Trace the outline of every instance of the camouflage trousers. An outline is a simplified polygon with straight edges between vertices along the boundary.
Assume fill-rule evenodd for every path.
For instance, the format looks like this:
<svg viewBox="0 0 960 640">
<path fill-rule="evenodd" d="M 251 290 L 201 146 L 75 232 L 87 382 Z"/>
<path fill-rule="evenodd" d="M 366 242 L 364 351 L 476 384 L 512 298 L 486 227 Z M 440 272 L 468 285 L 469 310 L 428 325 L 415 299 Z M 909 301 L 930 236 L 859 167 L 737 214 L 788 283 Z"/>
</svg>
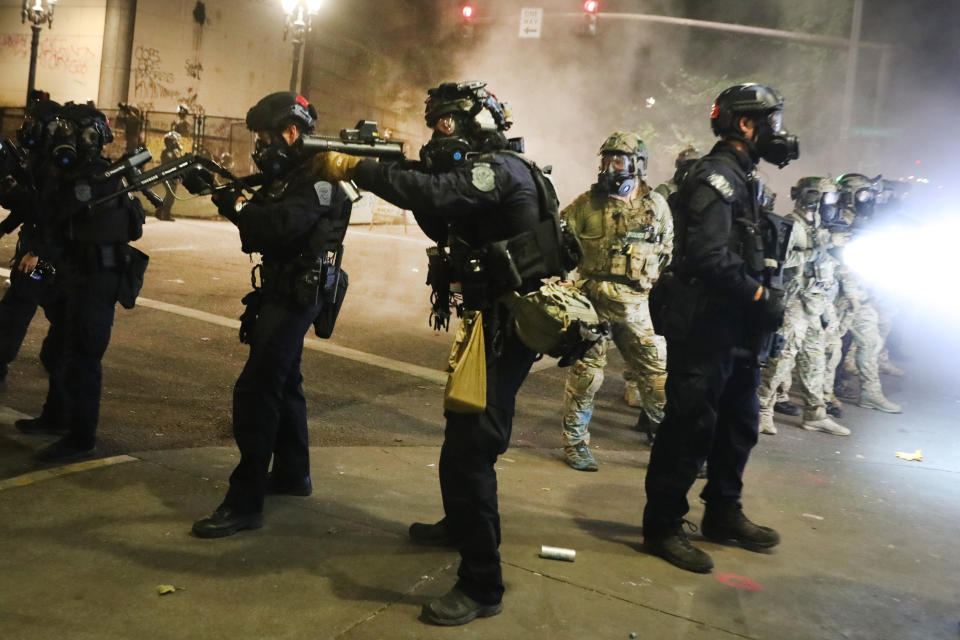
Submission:
<svg viewBox="0 0 960 640">
<path fill-rule="evenodd" d="M 780 355 L 769 360 L 763 368 L 758 393 L 761 414 L 772 415 L 780 386 L 789 389 L 795 366 L 804 399 L 804 420 L 819 420 L 826 417 L 823 393 L 823 384 L 825 336 L 820 315 L 809 313 L 799 298 L 788 306 L 780 333 L 785 343 Z"/>
<path fill-rule="evenodd" d="M 861 391 L 871 394 L 882 394 L 882 390 L 879 375 L 879 360 L 885 337 L 881 332 L 879 313 L 871 302 L 864 302 L 854 311 L 850 328 L 853 339 L 844 364 L 844 370 L 859 377 Z M 889 333 L 888 326 L 885 333 Z"/>
<path fill-rule="evenodd" d="M 834 404 L 839 404 L 834 391 L 834 386 L 838 367 L 842 358 L 842 339 L 848 330 L 853 318 L 852 313 L 846 312 L 842 314 L 838 313 L 837 308 L 834 304 L 828 304 L 824 316 L 827 322 L 827 326 L 824 333 L 825 349 L 825 364 L 823 378 L 823 394 L 825 401 Z"/>
<path fill-rule="evenodd" d="M 899 313 L 898 309 L 888 306 L 880 306 L 875 303 L 871 303 L 877 311 L 878 319 L 877 328 L 881 347 L 878 356 L 878 364 L 881 370 L 884 364 L 889 364 L 890 358 L 886 343 L 893 326 L 893 318 Z M 856 343 L 852 343 L 844 360 L 844 369 L 846 373 L 855 374 L 858 372 L 856 362 L 856 354 L 858 347 Z"/>
<path fill-rule="evenodd" d="M 662 420 L 665 400 L 666 364 L 666 344 L 664 339 L 654 333 L 649 313 L 647 293 L 637 291 L 627 286 L 611 282 L 588 280 L 578 284 L 594 306 L 601 320 L 607 320 L 611 326 L 612 339 L 626 362 L 625 380 L 636 383 L 640 393 L 642 409 L 651 420 L 658 423 Z M 604 379 L 604 369 L 607 364 L 608 341 L 602 341 L 587 351 L 584 357 L 569 368 L 565 384 L 562 421 L 565 445 L 589 442 L 588 426 L 593 413 L 594 398 Z"/>
</svg>

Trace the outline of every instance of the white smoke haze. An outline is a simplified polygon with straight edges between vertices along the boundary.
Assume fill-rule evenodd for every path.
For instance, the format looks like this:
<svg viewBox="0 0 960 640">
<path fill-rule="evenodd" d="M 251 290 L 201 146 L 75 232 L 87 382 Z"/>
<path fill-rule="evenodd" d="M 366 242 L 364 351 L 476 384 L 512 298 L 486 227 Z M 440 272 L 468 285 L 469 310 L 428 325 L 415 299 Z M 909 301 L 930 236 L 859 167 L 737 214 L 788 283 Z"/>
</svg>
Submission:
<svg viewBox="0 0 960 640">
<path fill-rule="evenodd" d="M 911 86 L 923 80 L 914 71 L 925 67 L 927 54 L 907 39 L 901 25 L 884 19 L 911 21 L 916 15 L 904 8 L 893 14 L 887 8 L 899 6 L 895 0 L 865 0 L 862 40 L 881 38 L 894 45 L 885 67 L 878 46 L 860 48 L 852 126 L 853 138 L 845 142 L 840 135 L 847 54 L 845 47 L 793 42 L 766 37 L 639 21 L 611 14 L 648 14 L 717 21 L 842 38 L 850 34 L 853 0 L 806 0 L 800 4 L 786 0 L 703 2 L 696 0 L 602 0 L 596 37 L 582 36 L 583 4 L 580 0 L 545 0 L 535 3 L 517 3 L 510 0 L 476 0 L 473 38 L 459 38 L 459 2 L 448 0 L 434 3 L 447 17 L 437 29 L 434 63 L 417 69 L 417 78 L 431 77 L 431 86 L 449 80 L 487 80 L 490 89 L 510 105 L 516 125 L 509 134 L 525 136 L 528 154 L 542 165 L 552 165 L 564 205 L 595 180 L 598 146 L 612 130 L 634 130 L 646 140 L 651 156 L 648 181 L 655 185 L 671 176 L 677 151 L 692 143 L 705 154 L 714 142 L 708 119 L 710 104 L 720 90 L 737 82 L 756 81 L 776 88 L 786 97 L 785 127 L 800 138 L 801 159 L 783 170 L 761 165 L 769 186 L 781 194 L 777 210 L 789 211 L 788 188 L 804 175 L 837 175 L 852 171 L 897 178 L 928 177 L 932 188 L 952 182 L 941 161 L 957 135 L 957 93 L 944 86 L 915 89 Z M 520 11 L 524 5 L 540 6 L 544 13 L 541 39 L 518 38 Z M 915 26 L 907 35 L 921 43 L 928 32 Z M 935 121 L 939 134 L 928 133 Z"/>
</svg>

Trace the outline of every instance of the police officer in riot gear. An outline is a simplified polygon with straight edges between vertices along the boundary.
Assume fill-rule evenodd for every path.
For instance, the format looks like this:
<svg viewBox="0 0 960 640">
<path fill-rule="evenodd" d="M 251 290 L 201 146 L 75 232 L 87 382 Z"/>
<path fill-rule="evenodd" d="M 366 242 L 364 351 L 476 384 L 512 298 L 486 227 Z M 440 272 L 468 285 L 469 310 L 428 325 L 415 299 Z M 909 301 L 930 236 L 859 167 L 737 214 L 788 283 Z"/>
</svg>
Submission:
<svg viewBox="0 0 960 640">
<path fill-rule="evenodd" d="M 330 153 L 323 158 L 328 176 L 338 179 L 352 177 L 358 185 L 403 208 L 412 210 L 421 228 L 436 242 L 449 249 L 450 273 L 431 275 L 431 280 L 463 281 L 463 306 L 469 310 L 482 310 L 486 352 L 487 397 L 485 410 L 479 415 L 446 411 L 446 431 L 438 467 L 445 517 L 435 524 L 413 523 L 409 535 L 417 542 L 458 547 L 461 557 L 457 585 L 447 594 L 423 607 L 423 620 L 438 625 L 457 625 L 501 612 L 504 588 L 498 549 L 500 538 L 495 461 L 509 446 L 516 394 L 538 355 L 519 340 L 509 311 L 496 298 L 512 290 L 524 293 L 539 289 L 541 277 L 559 274 L 554 268 L 535 269 L 511 283 L 489 258 L 496 243 L 531 231 L 544 220 L 544 180 L 538 180 L 539 169 L 519 154 L 507 151 L 508 142 L 503 133 L 511 124 L 502 105 L 482 82 L 444 84 L 429 91 L 424 120 L 434 134 L 422 150 L 420 164 L 380 163 Z M 539 255 L 514 256 L 518 262 L 538 261 L 557 264 L 559 247 L 539 246 Z M 487 127 L 481 124 L 479 117 L 484 109 L 489 117 Z"/>
<path fill-rule="evenodd" d="M 176 192 L 179 181 L 175 179 L 163 181 L 165 192 L 162 204 L 156 208 L 156 216 L 158 220 L 171 221 L 175 220 L 172 214 L 172 209 L 173 205 L 176 200 Z M 183 153 L 182 135 L 172 130 L 166 133 L 163 138 L 164 148 L 161 154 L 161 162 L 166 163 L 181 157 Z"/>
<path fill-rule="evenodd" d="M 9 364 L 16 356 L 38 306 L 52 288 L 54 277 L 49 265 L 38 270 L 33 262 L 35 255 L 28 255 L 32 239 L 36 238 L 37 227 L 36 196 L 36 183 L 42 164 L 47 158 L 50 123 L 54 121 L 60 104 L 49 100 L 41 100 L 31 104 L 26 110 L 23 122 L 17 132 L 17 139 L 26 156 L 21 159 L 14 148 L 4 149 L 5 164 L 11 164 L 7 175 L 0 176 L 0 206 L 10 210 L 10 214 L 0 223 L 0 236 L 13 232 L 19 227 L 20 231 L 11 270 L 10 285 L 0 300 L 0 390 L 4 387 Z M 25 258 L 24 267 L 32 265 L 30 270 L 17 268 Z"/>
<path fill-rule="evenodd" d="M 674 211 L 675 235 L 673 273 L 660 279 L 651 296 L 651 312 L 658 330 L 667 338 L 667 373 L 665 417 L 653 446 L 646 481 L 647 502 L 642 519 L 646 549 L 677 566 L 694 572 L 709 572 L 714 564 L 707 554 L 691 545 L 682 527 L 689 507 L 686 496 L 702 464 L 707 461 L 707 482 L 701 496 L 707 504 L 701 530 L 709 540 L 733 540 L 750 549 L 770 548 L 780 542 L 777 532 L 750 522 L 741 510 L 742 473 L 758 435 L 758 400 L 759 364 L 768 355 L 772 334 L 783 320 L 783 290 L 776 290 L 770 268 L 782 254 L 783 233 L 760 208 L 761 196 L 754 169 L 760 158 L 782 167 L 798 156 L 797 140 L 781 129 L 782 99 L 774 90 L 754 83 L 730 87 L 717 97 L 710 117 L 713 131 L 721 140 L 691 170 L 679 189 Z"/>
<path fill-rule="evenodd" d="M 67 462 L 89 458 L 94 454 L 100 406 L 102 375 L 102 358 L 108 346 L 117 302 L 131 308 L 141 283 L 146 258 L 127 244 L 142 235 L 143 213 L 140 202 L 128 195 L 118 196 L 92 209 L 87 203 L 118 191 L 120 178 L 104 180 L 98 176 L 110 165 L 101 155 L 103 147 L 114 139 L 105 115 L 90 105 L 68 103 L 58 110 L 51 132 L 48 158 L 38 181 L 37 233 L 19 267 L 22 272 L 44 262 L 56 267 L 55 289 L 43 306 L 50 325 L 39 356 L 49 374 L 49 390 L 39 418 L 19 421 L 16 426 L 23 432 L 60 434 L 64 437 L 34 454 L 39 462 Z"/>
<path fill-rule="evenodd" d="M 325 263 L 327 240 L 325 230 L 334 222 L 346 224 L 352 204 L 339 185 L 319 179 L 309 171 L 308 158 L 298 151 L 297 138 L 312 131 L 318 114 L 303 96 L 288 91 L 267 95 L 246 113 L 247 128 L 257 133 L 254 161 L 263 174 L 264 184 L 250 200 L 245 199 L 238 184 L 217 190 L 213 199 L 221 214 L 238 226 L 243 252 L 262 255 L 262 264 L 253 269 L 262 284 L 243 300 L 247 307 L 242 319 L 241 340 L 250 344 L 250 355 L 235 385 L 233 395 L 233 428 L 240 455 L 225 498 L 212 515 L 193 524 L 194 535 L 211 539 L 262 526 L 264 498 L 267 493 L 309 496 L 312 490 L 309 465 L 307 415 L 300 366 L 305 334 L 322 310 L 324 290 L 321 278 L 333 279 L 332 267 Z M 183 185 L 194 192 L 212 184 L 212 176 L 187 176 Z"/>
</svg>

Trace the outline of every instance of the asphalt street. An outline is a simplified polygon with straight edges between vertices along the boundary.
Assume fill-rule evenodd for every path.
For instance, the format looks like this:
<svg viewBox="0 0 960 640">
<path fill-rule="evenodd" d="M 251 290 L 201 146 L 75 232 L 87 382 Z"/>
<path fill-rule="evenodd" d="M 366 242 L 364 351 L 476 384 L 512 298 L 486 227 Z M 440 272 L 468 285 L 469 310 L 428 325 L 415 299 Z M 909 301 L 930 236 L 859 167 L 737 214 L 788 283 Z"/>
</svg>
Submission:
<svg viewBox="0 0 960 640">
<path fill-rule="evenodd" d="M 514 615 L 471 624 L 469 637 L 488 629 L 493 637 L 626 637 L 630 630 L 663 629 L 645 637 L 956 638 L 960 611 L 960 565 L 951 546 L 960 518 L 956 497 L 960 458 L 956 429 L 960 401 L 951 343 L 924 342 L 911 333 L 902 339 L 906 378 L 884 378 L 887 394 L 905 407 L 901 416 L 847 406 L 843 422 L 854 431 L 848 439 L 803 431 L 797 419 L 779 417 L 780 435 L 760 439 L 747 472 L 745 499 L 748 515 L 780 529 L 786 543 L 770 557 L 738 551 L 727 559 L 735 573 L 765 583 L 770 600 L 748 602 L 750 590 L 693 577 L 637 552 L 644 469 L 650 452 L 633 429 L 636 413 L 623 402 L 622 361 L 613 353 L 591 428 L 592 446 L 602 467 L 598 474 L 576 473 L 562 463 L 559 418 L 564 373 L 549 361 L 540 362 L 519 395 L 511 451 L 504 456 L 505 553 L 509 593 L 526 593 L 531 600 L 513 600 Z M 77 604 L 48 626 L 32 602 L 58 583 L 57 570 L 104 592 L 90 601 L 126 600 L 124 588 L 141 588 L 164 563 L 178 578 L 222 590 L 222 600 L 247 598 L 237 580 L 256 575 L 256 589 L 274 589 L 278 603 L 292 604 L 291 615 L 310 605 L 277 575 L 296 571 L 297 558 L 273 545 L 226 542 L 227 558 L 196 548 L 186 533 L 190 522 L 216 506 L 234 458 L 230 422 L 231 389 L 247 355 L 235 331 L 242 296 L 250 289 L 251 260 L 240 252 L 236 229 L 224 221 L 187 219 L 165 224 L 151 219 L 138 246 L 152 257 L 141 301 L 131 312 L 119 309 L 105 363 L 98 453 L 122 464 L 38 475 L 29 455 L 42 443 L 18 434 L 10 424 L 19 415 L 38 415 L 47 383 L 37 356 L 47 323 L 38 313 L 0 399 L 0 514 L 8 524 L 3 544 L 34 541 L 0 563 L 12 582 L 0 586 L 0 613 L 16 621 L 14 637 L 47 637 L 77 616 L 94 625 L 88 633 L 60 637 L 130 637 L 133 622 L 109 624 L 97 635 L 95 613 Z M 414 620 L 425 591 L 442 593 L 448 586 L 452 558 L 409 547 L 403 532 L 412 518 L 439 516 L 434 464 L 442 434 L 442 368 L 453 334 L 429 329 L 423 236 L 413 229 L 356 227 L 348 231 L 345 264 L 351 284 L 333 340 L 309 339 L 303 362 L 316 492 L 305 510 L 288 500 L 269 513 L 267 529 L 236 537 L 264 541 L 281 534 L 284 519 L 320 528 L 309 535 L 349 530 L 357 536 L 337 539 L 310 557 L 328 569 L 304 576 L 310 585 L 319 573 L 334 582 L 328 597 L 366 604 L 314 612 L 304 620 L 333 625 L 314 636 L 287 619 L 275 634 L 254 625 L 253 637 L 432 637 Z M 146 617 L 171 626 L 154 637 L 231 637 L 243 625 L 188 624 L 174 612 L 151 610 Z M 566 570 L 534 560 L 528 548 L 564 538 L 593 562 Z M 393 553 L 410 582 L 383 579 L 375 559 Z M 103 562 L 107 553 L 113 577 L 92 577 L 90 566 Z M 15 238 L 0 238 L 0 261 L 11 257 Z M 363 556 L 353 567 L 335 565 L 337 553 Z M 894 452 L 923 451 L 921 462 L 899 460 Z M 71 541 L 79 531 L 76 566 L 71 564 Z M 216 570 L 196 572 L 196 563 L 215 562 Z M 270 559 L 282 558 L 280 569 L 269 570 Z M 576 619 L 558 599 L 569 598 Z M 249 557 L 256 566 L 234 571 Z"/>
</svg>

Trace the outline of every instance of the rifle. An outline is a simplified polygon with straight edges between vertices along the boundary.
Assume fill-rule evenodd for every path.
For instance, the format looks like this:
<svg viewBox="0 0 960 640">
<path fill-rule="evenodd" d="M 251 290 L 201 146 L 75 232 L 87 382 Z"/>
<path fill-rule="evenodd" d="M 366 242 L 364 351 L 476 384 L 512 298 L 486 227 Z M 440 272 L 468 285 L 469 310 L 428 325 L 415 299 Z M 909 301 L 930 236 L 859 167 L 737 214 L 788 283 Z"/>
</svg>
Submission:
<svg viewBox="0 0 960 640">
<path fill-rule="evenodd" d="M 361 120 L 357 124 L 355 129 L 345 129 L 340 131 L 339 137 L 308 134 L 301 136 L 299 143 L 304 153 L 309 154 L 330 151 L 351 155 L 376 158 L 384 160 L 403 161 L 405 158 L 403 141 L 384 140 L 380 138 L 376 121 Z"/>
<path fill-rule="evenodd" d="M 117 175 L 123 175 L 125 182 L 123 188 L 110 195 L 91 202 L 90 207 L 96 207 L 113 198 L 134 191 L 142 192 L 155 207 L 162 203 L 162 198 L 151 191 L 151 187 L 168 180 L 176 179 L 197 171 L 220 176 L 227 182 L 224 186 L 215 187 L 211 178 L 204 179 L 210 188 L 193 195 L 207 195 L 223 189 L 238 187 L 252 194 L 254 187 L 263 184 L 262 173 L 239 178 L 213 160 L 194 154 L 188 154 L 161 164 L 147 171 L 142 171 L 142 167 L 153 158 L 146 149 L 137 149 L 123 157 L 100 175 L 97 179 L 106 180 Z M 361 120 L 355 129 L 341 131 L 338 137 L 307 134 L 300 137 L 296 143 L 305 155 L 328 151 L 387 160 L 401 160 L 405 158 L 402 141 L 388 141 L 380 139 L 376 121 Z M 351 200 L 356 201 L 359 197 L 354 186 L 349 183 L 341 183 Z"/>
<path fill-rule="evenodd" d="M 249 191 L 254 181 L 247 178 L 239 178 L 210 159 L 192 154 L 188 154 L 159 165 L 147 171 L 143 171 L 142 167 L 153 158 L 148 150 L 141 148 L 129 153 L 95 177 L 96 180 L 105 181 L 118 175 L 122 176 L 124 183 L 121 189 L 109 195 L 90 202 L 89 207 L 94 208 L 116 197 L 135 191 L 142 192 L 155 207 L 163 203 L 163 198 L 151 191 L 152 187 L 165 181 L 174 179 L 197 170 L 205 170 L 211 174 L 219 175 L 228 181 L 230 185 L 238 184 Z M 210 183 L 210 192 L 215 191 L 214 187 Z"/>
</svg>

